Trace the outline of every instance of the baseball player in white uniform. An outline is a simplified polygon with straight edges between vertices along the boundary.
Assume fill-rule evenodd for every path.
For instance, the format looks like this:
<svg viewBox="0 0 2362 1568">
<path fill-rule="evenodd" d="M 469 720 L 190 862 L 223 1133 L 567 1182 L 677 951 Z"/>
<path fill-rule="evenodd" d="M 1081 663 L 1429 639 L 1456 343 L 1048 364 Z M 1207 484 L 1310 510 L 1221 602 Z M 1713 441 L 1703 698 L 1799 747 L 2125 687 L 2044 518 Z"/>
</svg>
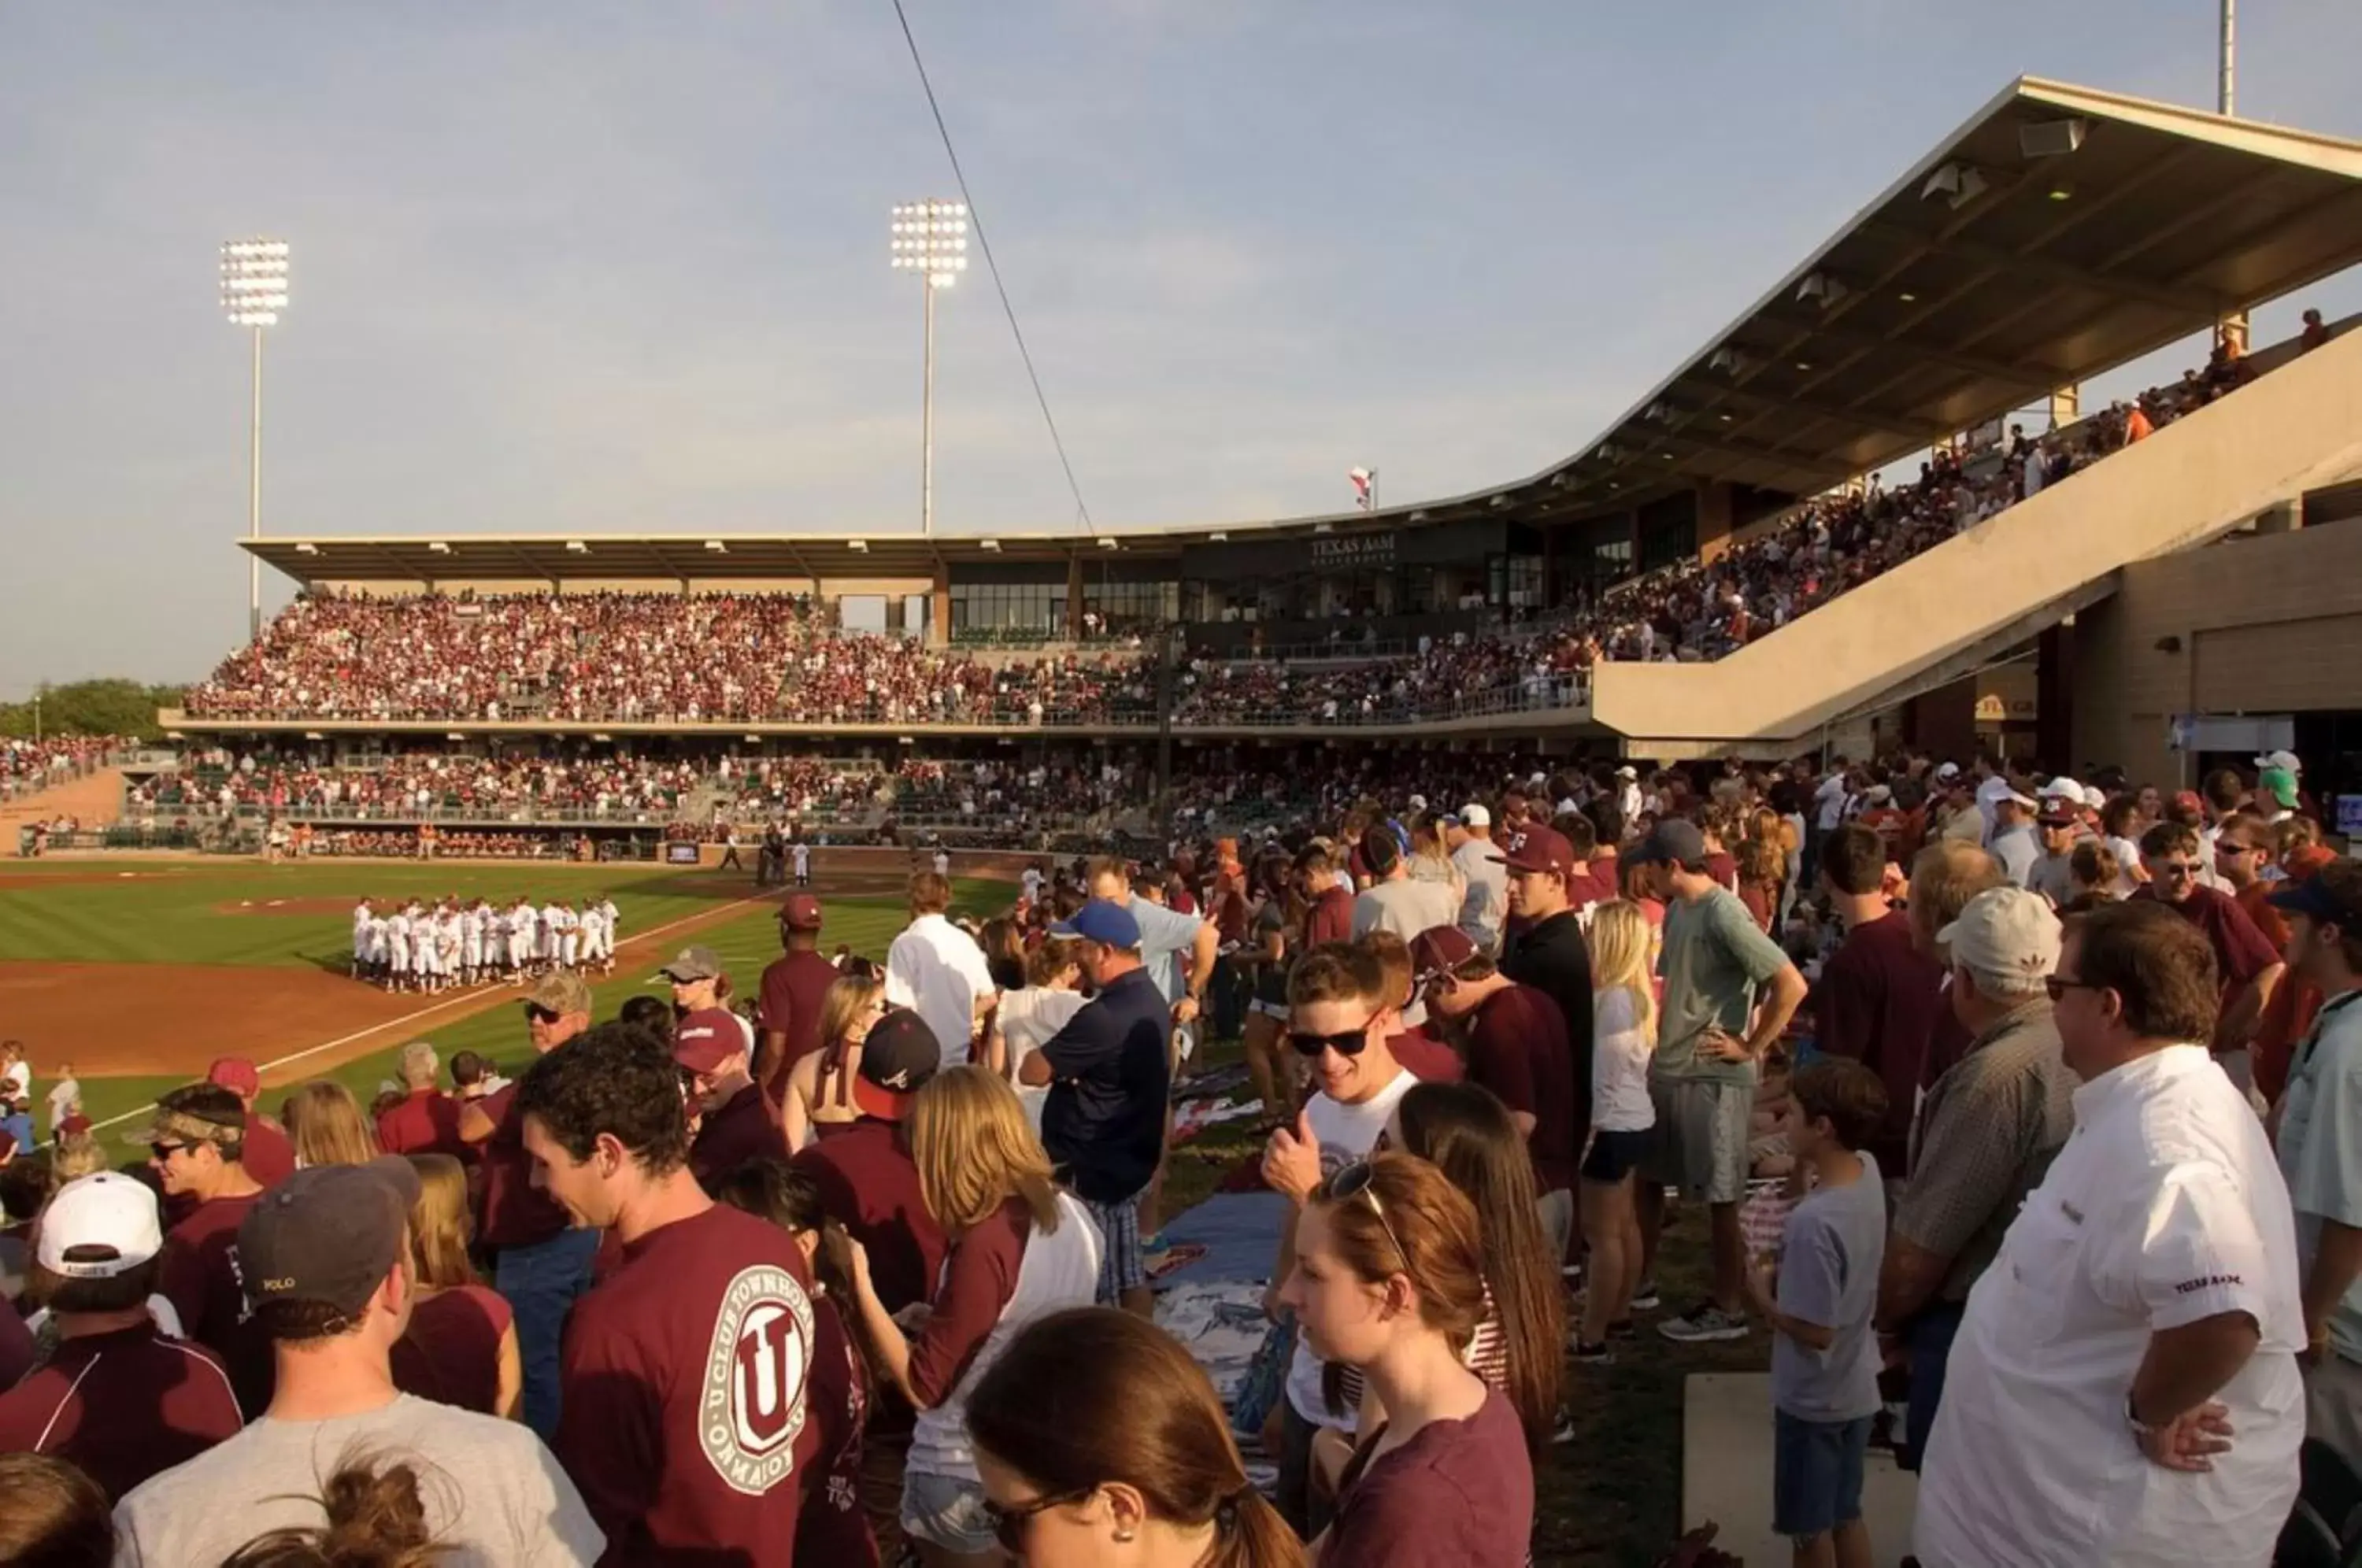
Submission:
<svg viewBox="0 0 2362 1568">
<path fill-rule="evenodd" d="M 576 967 L 579 957 L 580 937 L 580 918 L 568 900 L 557 904 L 560 966 L 569 970 Z"/>
<path fill-rule="evenodd" d="M 463 983 L 471 987 L 479 983 L 482 974 L 487 909 L 483 899 L 480 896 L 461 914 L 461 964 Z"/>
<path fill-rule="evenodd" d="M 564 912 L 557 901 L 552 900 L 542 908 L 539 914 L 540 933 L 540 957 L 546 966 L 554 967 L 560 964 L 562 954 L 562 933 L 564 927 Z"/>
<path fill-rule="evenodd" d="M 620 911 L 610 896 L 602 894 L 597 902 L 602 916 L 601 946 L 602 973 L 608 974 L 613 973 L 619 929 Z"/>
<path fill-rule="evenodd" d="M 605 954 L 605 918 L 598 900 L 586 900 L 577 917 L 579 939 L 578 956 L 581 967 L 586 971 L 601 963 Z"/>
<path fill-rule="evenodd" d="M 410 970 L 410 918 L 405 911 L 398 906 L 386 919 L 387 958 L 386 988 L 391 991 L 407 988 Z"/>
<path fill-rule="evenodd" d="M 949 876 L 951 858 L 947 850 L 938 847 L 933 853 L 932 865 L 935 874 L 939 876 Z"/>
<path fill-rule="evenodd" d="M 508 966 L 513 976 L 520 977 L 527 971 L 535 954 L 535 912 L 530 900 L 522 896 L 509 913 L 507 923 Z"/>
<path fill-rule="evenodd" d="M 795 887 L 800 889 L 810 886 L 811 847 L 799 837 L 791 845 L 790 850 Z"/>
<path fill-rule="evenodd" d="M 456 899 L 445 906 L 437 922 L 437 977 L 440 987 L 450 987 L 459 980 L 464 935 L 462 917 Z"/>
<path fill-rule="evenodd" d="M 372 911 L 370 901 L 365 898 L 359 901 L 352 914 L 352 952 L 350 968 L 350 977 L 359 980 L 365 974 L 367 938 Z"/>
</svg>

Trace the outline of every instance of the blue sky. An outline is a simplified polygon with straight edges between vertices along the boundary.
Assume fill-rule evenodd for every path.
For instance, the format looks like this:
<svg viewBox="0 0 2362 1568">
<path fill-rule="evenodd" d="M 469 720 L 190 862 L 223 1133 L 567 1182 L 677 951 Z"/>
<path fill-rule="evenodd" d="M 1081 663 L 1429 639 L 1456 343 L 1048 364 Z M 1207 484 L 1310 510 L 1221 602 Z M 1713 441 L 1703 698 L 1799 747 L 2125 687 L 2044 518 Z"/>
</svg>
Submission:
<svg viewBox="0 0 2362 1568">
<path fill-rule="evenodd" d="M 280 533 L 915 529 L 919 312 L 916 284 L 886 268 L 888 207 L 953 186 L 886 0 L 331 4 L 50 3 L 0 9 L 0 696 L 91 673 L 195 679 L 243 635 L 247 351 L 215 305 L 217 242 L 265 231 L 294 246 L 293 304 L 269 341 L 265 527 Z M 1377 466 L 1390 503 L 1521 476 L 1575 448 L 2020 72 L 2211 106 L 2214 0 L 1792 0 L 1783 6 L 1181 0 L 909 0 L 911 17 L 1095 518 L 1103 527 L 1239 520 L 1338 508 L 1354 463 Z M 979 271 L 944 303 L 938 387 L 938 529 L 1062 528 L 1075 513 L 988 282 Z M 2253 116 L 2362 138 L 2362 8 L 2346 0 L 2251 0 L 2242 14 L 2241 109 Z"/>
</svg>

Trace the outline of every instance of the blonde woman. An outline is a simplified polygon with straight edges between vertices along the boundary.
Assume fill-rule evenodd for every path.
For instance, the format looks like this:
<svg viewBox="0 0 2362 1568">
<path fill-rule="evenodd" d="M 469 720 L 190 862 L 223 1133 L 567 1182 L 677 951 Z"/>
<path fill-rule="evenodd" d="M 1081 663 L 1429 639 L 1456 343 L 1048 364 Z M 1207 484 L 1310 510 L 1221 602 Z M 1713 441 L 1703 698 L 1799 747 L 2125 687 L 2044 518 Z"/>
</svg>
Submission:
<svg viewBox="0 0 2362 1568">
<path fill-rule="evenodd" d="M 1641 1268 L 1641 1242 L 1635 1198 L 1636 1174 L 1653 1148 L 1655 1115 L 1649 1089 L 1649 1066 L 1657 1038 L 1657 1009 L 1651 979 L 1655 968 L 1656 932 L 1637 902 L 1619 900 L 1595 906 L 1587 937 L 1593 977 L 1595 1044 L 1592 1139 L 1578 1181 L 1583 1231 L 1590 1244 L 1589 1285 L 1574 1352 L 1577 1361 L 1597 1364 L 1608 1361 L 1607 1338 L 1628 1328 L 1630 1304 Z"/>
<path fill-rule="evenodd" d="M 851 1096 L 863 1041 L 886 1010 L 884 980 L 874 968 L 865 963 L 856 970 L 850 967 L 823 992 L 819 1035 L 822 1046 L 800 1056 L 789 1069 L 787 1092 L 781 1109 L 785 1145 L 791 1153 L 853 1124 L 861 1115 Z"/>
<path fill-rule="evenodd" d="M 1406 862 L 1408 879 L 1450 887 L 1457 901 L 1464 902 L 1468 887 L 1464 872 L 1452 861 L 1440 819 L 1436 814 L 1421 812 L 1407 824 L 1412 847 Z"/>
<path fill-rule="evenodd" d="M 423 1154 L 408 1156 L 420 1180 L 420 1194 L 410 1214 L 413 1311 L 403 1338 L 392 1349 L 392 1375 L 397 1389 L 424 1398 L 513 1420 L 521 1414 L 522 1359 L 508 1301 L 480 1282 L 467 1255 L 472 1230 L 465 1167 L 448 1154 Z"/>
<path fill-rule="evenodd" d="M 1087 1002 L 1080 991 L 1080 940 L 1048 935 L 1023 961 L 1023 986 L 1004 989 L 991 1026 L 985 1062 L 1015 1088 L 1031 1127 L 1039 1133 L 1043 1107 L 1051 1090 L 1020 1085 L 1016 1077 L 1022 1062 L 1059 1032 Z"/>
<path fill-rule="evenodd" d="M 352 1092 L 341 1084 L 326 1079 L 313 1079 L 298 1087 L 281 1106 L 281 1120 L 293 1147 L 298 1169 L 334 1165 L 359 1165 L 377 1157 L 381 1154 L 371 1126 Z"/>
<path fill-rule="evenodd" d="M 1051 1165 L 1010 1086 L 987 1067 L 971 1066 L 942 1071 L 917 1091 L 908 1126 L 922 1203 L 950 1241 L 938 1286 L 922 1326 L 908 1336 L 878 1300 L 863 1248 L 851 1248 L 857 1312 L 885 1373 L 919 1412 L 905 1474 L 900 1525 L 929 1568 L 1002 1562 L 965 1421 L 967 1393 L 1021 1330 L 1048 1313 L 1093 1303 L 1100 1269 L 1101 1240 L 1087 1210 L 1053 1184 Z"/>
</svg>

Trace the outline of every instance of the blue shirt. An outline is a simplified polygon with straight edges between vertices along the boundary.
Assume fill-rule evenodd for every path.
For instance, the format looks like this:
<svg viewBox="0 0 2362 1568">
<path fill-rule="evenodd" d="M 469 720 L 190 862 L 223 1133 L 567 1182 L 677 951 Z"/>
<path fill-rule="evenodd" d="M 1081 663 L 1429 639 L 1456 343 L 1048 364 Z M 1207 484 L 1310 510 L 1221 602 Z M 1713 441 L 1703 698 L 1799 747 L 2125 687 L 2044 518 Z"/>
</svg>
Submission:
<svg viewBox="0 0 2362 1568">
<path fill-rule="evenodd" d="M 1123 975 L 1100 989 L 1039 1052 L 1054 1075 L 1041 1121 L 1043 1143 L 1062 1178 L 1082 1198 L 1095 1203 L 1120 1203 L 1145 1190 L 1161 1159 L 1169 1071 L 1170 1010 L 1145 967 Z"/>
</svg>

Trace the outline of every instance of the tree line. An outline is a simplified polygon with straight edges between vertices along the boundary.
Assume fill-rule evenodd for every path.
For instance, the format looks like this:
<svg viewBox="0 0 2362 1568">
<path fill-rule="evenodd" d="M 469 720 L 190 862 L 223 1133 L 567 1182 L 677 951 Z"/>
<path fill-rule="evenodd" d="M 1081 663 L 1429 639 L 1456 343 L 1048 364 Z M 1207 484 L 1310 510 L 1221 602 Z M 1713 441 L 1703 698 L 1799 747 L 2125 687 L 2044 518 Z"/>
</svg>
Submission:
<svg viewBox="0 0 2362 1568">
<path fill-rule="evenodd" d="M 151 738 L 159 736 L 158 709 L 180 707 L 185 688 L 175 685 L 149 685 L 130 679 L 105 679 L 41 686 L 39 700 L 39 732 L 42 736 L 117 734 Z M 0 738 L 30 738 L 36 734 L 35 702 L 0 703 Z"/>
</svg>

